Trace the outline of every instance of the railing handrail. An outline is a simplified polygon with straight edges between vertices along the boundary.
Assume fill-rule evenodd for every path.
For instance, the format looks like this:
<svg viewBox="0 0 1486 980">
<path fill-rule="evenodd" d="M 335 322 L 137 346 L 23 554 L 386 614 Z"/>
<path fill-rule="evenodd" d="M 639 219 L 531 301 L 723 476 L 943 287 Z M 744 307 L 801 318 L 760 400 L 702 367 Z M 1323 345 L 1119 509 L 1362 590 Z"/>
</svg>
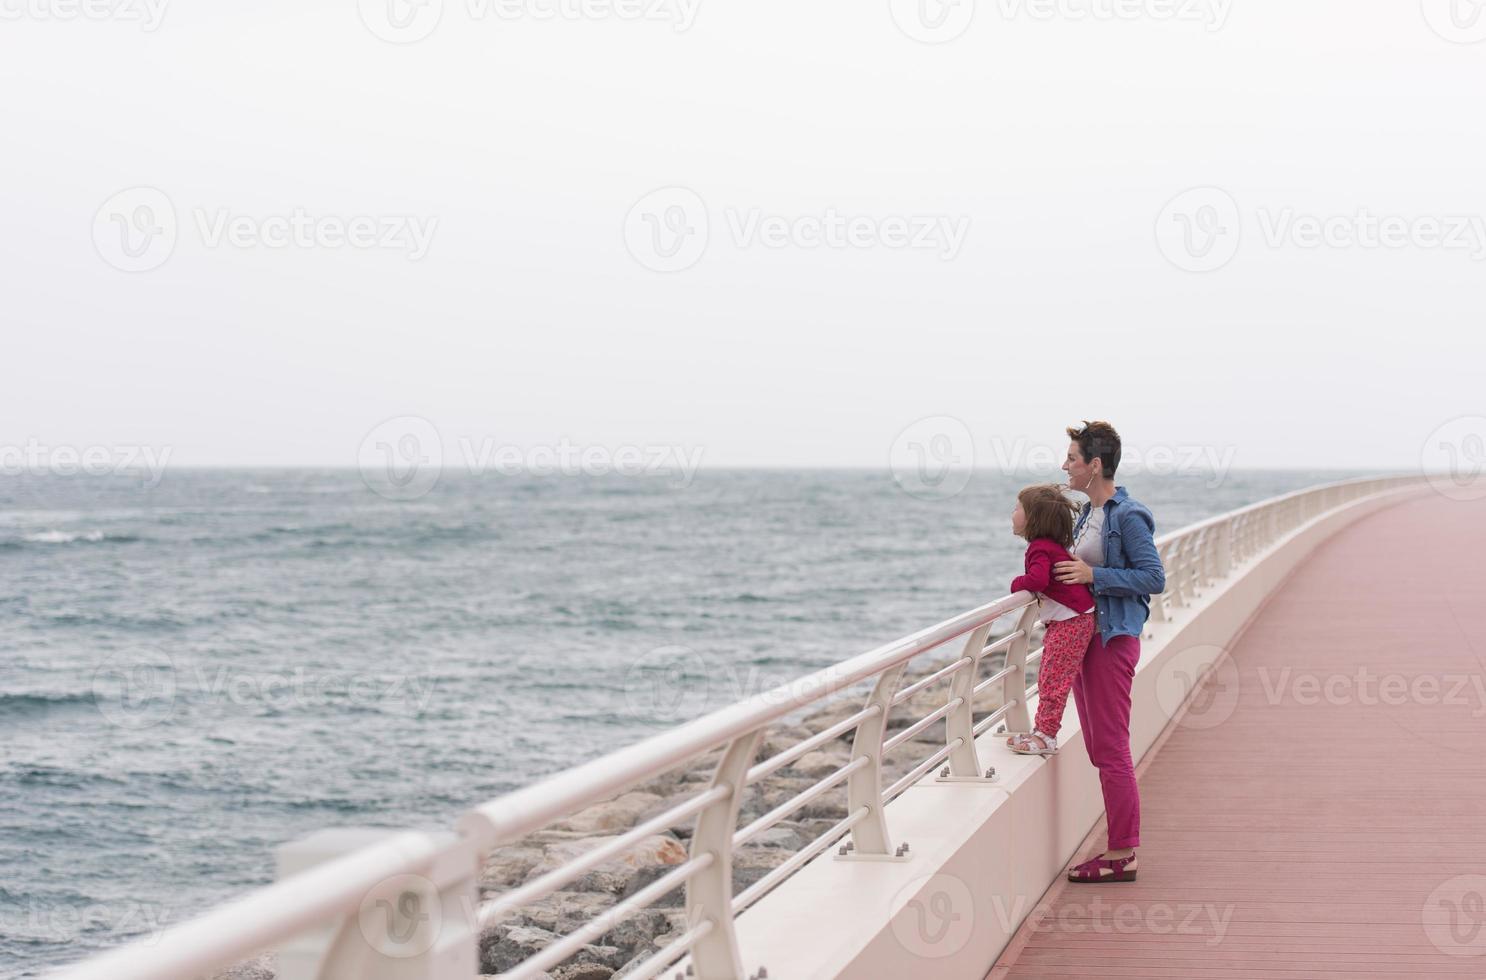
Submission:
<svg viewBox="0 0 1486 980">
<path fill-rule="evenodd" d="M 1026 725 L 1027 678 L 1034 595 L 1022 592 L 1008 595 L 798 679 L 728 705 L 672 729 L 474 807 L 458 820 L 459 836 L 403 832 L 258 890 L 169 931 L 152 945 L 130 945 L 61 972 L 58 980 L 187 980 L 341 920 L 304 976 L 340 977 L 348 962 L 357 976 L 444 977 L 450 972 L 450 959 L 420 959 L 417 973 L 402 952 L 394 970 L 372 974 L 351 933 L 369 892 L 400 876 L 425 876 L 435 902 L 476 904 L 470 871 L 491 851 L 726 745 L 709 791 L 641 824 L 647 829 L 697 816 L 690 860 L 620 904 L 630 914 L 676 887 L 686 886 L 689 929 L 629 974 L 650 978 L 689 950 L 703 976 L 736 974 L 738 958 L 731 917 L 848 832 L 862 851 L 887 857 L 890 847 L 882 811 L 888 801 L 943 759 L 956 780 L 979 777 L 973 740 L 996 723 Z M 731 896 L 731 853 L 736 844 L 738 804 L 751 772 L 767 775 L 798 753 L 798 744 L 751 768 L 763 730 L 791 713 L 874 677 L 878 684 L 857 717 L 853 761 L 770 811 L 770 820 L 781 818 L 849 776 L 848 816 L 738 897 Z M 1165 622 L 1214 579 L 1329 507 L 1419 482 L 1420 476 L 1389 476 L 1344 480 L 1300 489 L 1191 524 L 1155 539 L 1167 567 L 1167 590 L 1152 599 L 1152 621 Z M 904 669 L 916 657 L 968 635 L 965 653 L 935 674 L 955 682 L 948 699 L 929 720 L 946 719 L 946 744 L 886 790 L 881 787 L 881 757 L 909 736 L 883 737 Z M 528 978 L 594 930 L 586 927 L 523 962 L 508 975 Z M 498 902 L 468 912 L 458 963 L 472 962 L 480 923 Z M 973 696 L 1000 683 L 1002 707 L 972 725 Z M 521 892 L 552 891 L 586 861 L 580 855 Z M 975 681 L 984 654 L 1005 651 L 1007 663 L 989 679 Z M 1022 615 L 1013 633 L 987 644 L 992 624 L 1014 612 Z M 387 935 L 361 921 L 366 944 L 387 946 Z M 1263 523 L 1243 519 L 1266 514 Z"/>
<path fill-rule="evenodd" d="M 507 843 L 565 816 L 704 754 L 742 734 L 768 724 L 854 684 L 876 676 L 919 655 L 1029 605 L 1036 598 L 1030 593 L 1019 591 L 829 667 L 735 703 L 601 757 L 474 807 L 459 821 L 459 829 L 489 848 Z"/>
<path fill-rule="evenodd" d="M 1417 478 L 1412 476 L 1370 476 L 1345 479 L 1298 489 L 1277 496 L 1252 503 L 1236 509 L 1208 517 L 1156 537 L 1155 544 L 1159 547 L 1206 529 L 1261 510 L 1267 510 L 1297 498 L 1313 495 L 1323 491 L 1363 484 L 1386 482 L 1392 480 L 1415 482 Z"/>
</svg>

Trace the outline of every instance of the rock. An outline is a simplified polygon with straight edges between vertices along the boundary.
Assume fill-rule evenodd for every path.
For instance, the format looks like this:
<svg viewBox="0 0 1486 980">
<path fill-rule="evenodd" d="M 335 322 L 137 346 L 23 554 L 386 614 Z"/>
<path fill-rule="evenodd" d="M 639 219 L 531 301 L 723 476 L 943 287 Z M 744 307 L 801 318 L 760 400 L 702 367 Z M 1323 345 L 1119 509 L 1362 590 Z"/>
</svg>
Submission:
<svg viewBox="0 0 1486 980">
<path fill-rule="evenodd" d="M 574 954 L 574 962 L 558 968 L 557 973 L 567 976 L 567 971 L 574 971 L 581 967 L 596 968 L 605 971 L 600 974 L 593 973 L 591 969 L 581 974 L 583 976 L 592 976 L 599 980 L 607 980 L 628 958 L 627 952 L 615 946 L 603 945 L 586 945 Z"/>
<path fill-rule="evenodd" d="M 551 974 L 552 980 L 608 980 L 616 973 L 613 968 L 597 963 L 576 963 L 561 967 Z"/>
<path fill-rule="evenodd" d="M 813 751 L 806 754 L 792 764 L 792 768 L 796 773 L 816 779 L 830 775 L 839 769 L 849 761 L 849 752 L 838 749 L 834 751 Z"/>
<path fill-rule="evenodd" d="M 519 916 L 528 924 L 560 934 L 565 934 L 579 927 L 614 903 L 609 895 L 600 893 L 564 890 L 555 893 L 519 909 Z"/>
<path fill-rule="evenodd" d="M 481 889 L 487 891 L 504 891 L 513 888 L 526 880 L 530 872 L 541 860 L 544 855 L 544 848 L 539 844 L 522 842 L 496 849 L 488 855 L 479 882 Z"/>
<path fill-rule="evenodd" d="M 801 849 L 807 842 L 796 825 L 792 825 L 787 822 L 781 822 L 754 837 L 749 843 L 764 848 L 782 849 L 791 852 Z"/>
<path fill-rule="evenodd" d="M 655 793 L 632 791 L 612 800 L 591 806 L 572 817 L 552 825 L 553 829 L 587 834 L 626 830 L 635 825 L 643 814 L 657 812 L 654 806 L 663 799 Z"/>
<path fill-rule="evenodd" d="M 525 959 L 539 952 L 559 938 L 555 933 L 536 927 L 501 923 L 485 930 L 480 937 L 480 969 L 483 974 L 498 974 L 508 971 Z"/>
<path fill-rule="evenodd" d="M 227 970 L 214 975 L 211 980 L 274 980 L 275 974 L 275 966 L 272 954 L 265 954 L 254 959 L 238 964 Z"/>
<path fill-rule="evenodd" d="M 681 864 L 688 859 L 686 848 L 671 835 L 650 835 L 624 853 L 599 865 L 568 886 L 573 891 L 604 892 L 612 895 L 622 893 L 638 872 L 645 869 L 662 868 Z M 613 839 L 615 835 L 552 842 L 546 845 L 543 860 L 528 873 L 527 880 L 531 880 L 556 868 L 587 851 Z"/>
</svg>

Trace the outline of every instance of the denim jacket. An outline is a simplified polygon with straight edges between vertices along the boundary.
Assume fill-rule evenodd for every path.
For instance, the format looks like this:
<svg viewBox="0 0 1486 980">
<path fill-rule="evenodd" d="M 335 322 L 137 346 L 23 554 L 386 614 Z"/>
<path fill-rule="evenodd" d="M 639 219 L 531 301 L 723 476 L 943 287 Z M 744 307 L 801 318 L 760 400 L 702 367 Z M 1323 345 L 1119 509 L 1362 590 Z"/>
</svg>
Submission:
<svg viewBox="0 0 1486 980">
<path fill-rule="evenodd" d="M 1104 521 L 1102 532 L 1104 565 L 1093 568 L 1092 590 L 1095 595 L 1098 627 L 1104 643 L 1119 635 L 1140 636 L 1149 613 L 1149 598 L 1165 590 L 1165 574 L 1154 540 L 1154 519 L 1146 507 L 1129 496 L 1124 487 L 1117 487 L 1114 496 L 1103 505 Z M 1082 528 L 1090 513 L 1091 505 L 1086 502 L 1081 509 L 1075 531 Z"/>
</svg>

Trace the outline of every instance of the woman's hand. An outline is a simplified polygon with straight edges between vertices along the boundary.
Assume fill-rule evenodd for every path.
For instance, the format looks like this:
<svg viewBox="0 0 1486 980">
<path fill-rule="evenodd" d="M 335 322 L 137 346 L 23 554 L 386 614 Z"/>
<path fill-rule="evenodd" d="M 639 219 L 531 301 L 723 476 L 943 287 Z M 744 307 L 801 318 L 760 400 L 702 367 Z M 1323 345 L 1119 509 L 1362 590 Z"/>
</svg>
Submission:
<svg viewBox="0 0 1486 980">
<path fill-rule="evenodd" d="M 1058 582 L 1065 584 L 1091 584 L 1093 580 L 1093 568 L 1083 561 L 1076 558 L 1068 561 L 1059 562 L 1054 565 L 1054 573 Z"/>
</svg>

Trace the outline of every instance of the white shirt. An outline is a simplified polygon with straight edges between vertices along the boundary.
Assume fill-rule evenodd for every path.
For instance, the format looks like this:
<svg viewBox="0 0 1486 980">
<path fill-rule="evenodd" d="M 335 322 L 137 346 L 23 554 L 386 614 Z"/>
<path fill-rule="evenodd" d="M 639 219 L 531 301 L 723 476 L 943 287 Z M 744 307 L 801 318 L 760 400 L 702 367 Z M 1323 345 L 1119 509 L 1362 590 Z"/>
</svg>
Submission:
<svg viewBox="0 0 1486 980">
<path fill-rule="evenodd" d="M 1072 552 L 1074 556 L 1091 567 L 1103 567 L 1104 557 L 1102 539 L 1102 529 L 1105 517 L 1104 509 L 1093 507 L 1076 536 Z"/>
</svg>

